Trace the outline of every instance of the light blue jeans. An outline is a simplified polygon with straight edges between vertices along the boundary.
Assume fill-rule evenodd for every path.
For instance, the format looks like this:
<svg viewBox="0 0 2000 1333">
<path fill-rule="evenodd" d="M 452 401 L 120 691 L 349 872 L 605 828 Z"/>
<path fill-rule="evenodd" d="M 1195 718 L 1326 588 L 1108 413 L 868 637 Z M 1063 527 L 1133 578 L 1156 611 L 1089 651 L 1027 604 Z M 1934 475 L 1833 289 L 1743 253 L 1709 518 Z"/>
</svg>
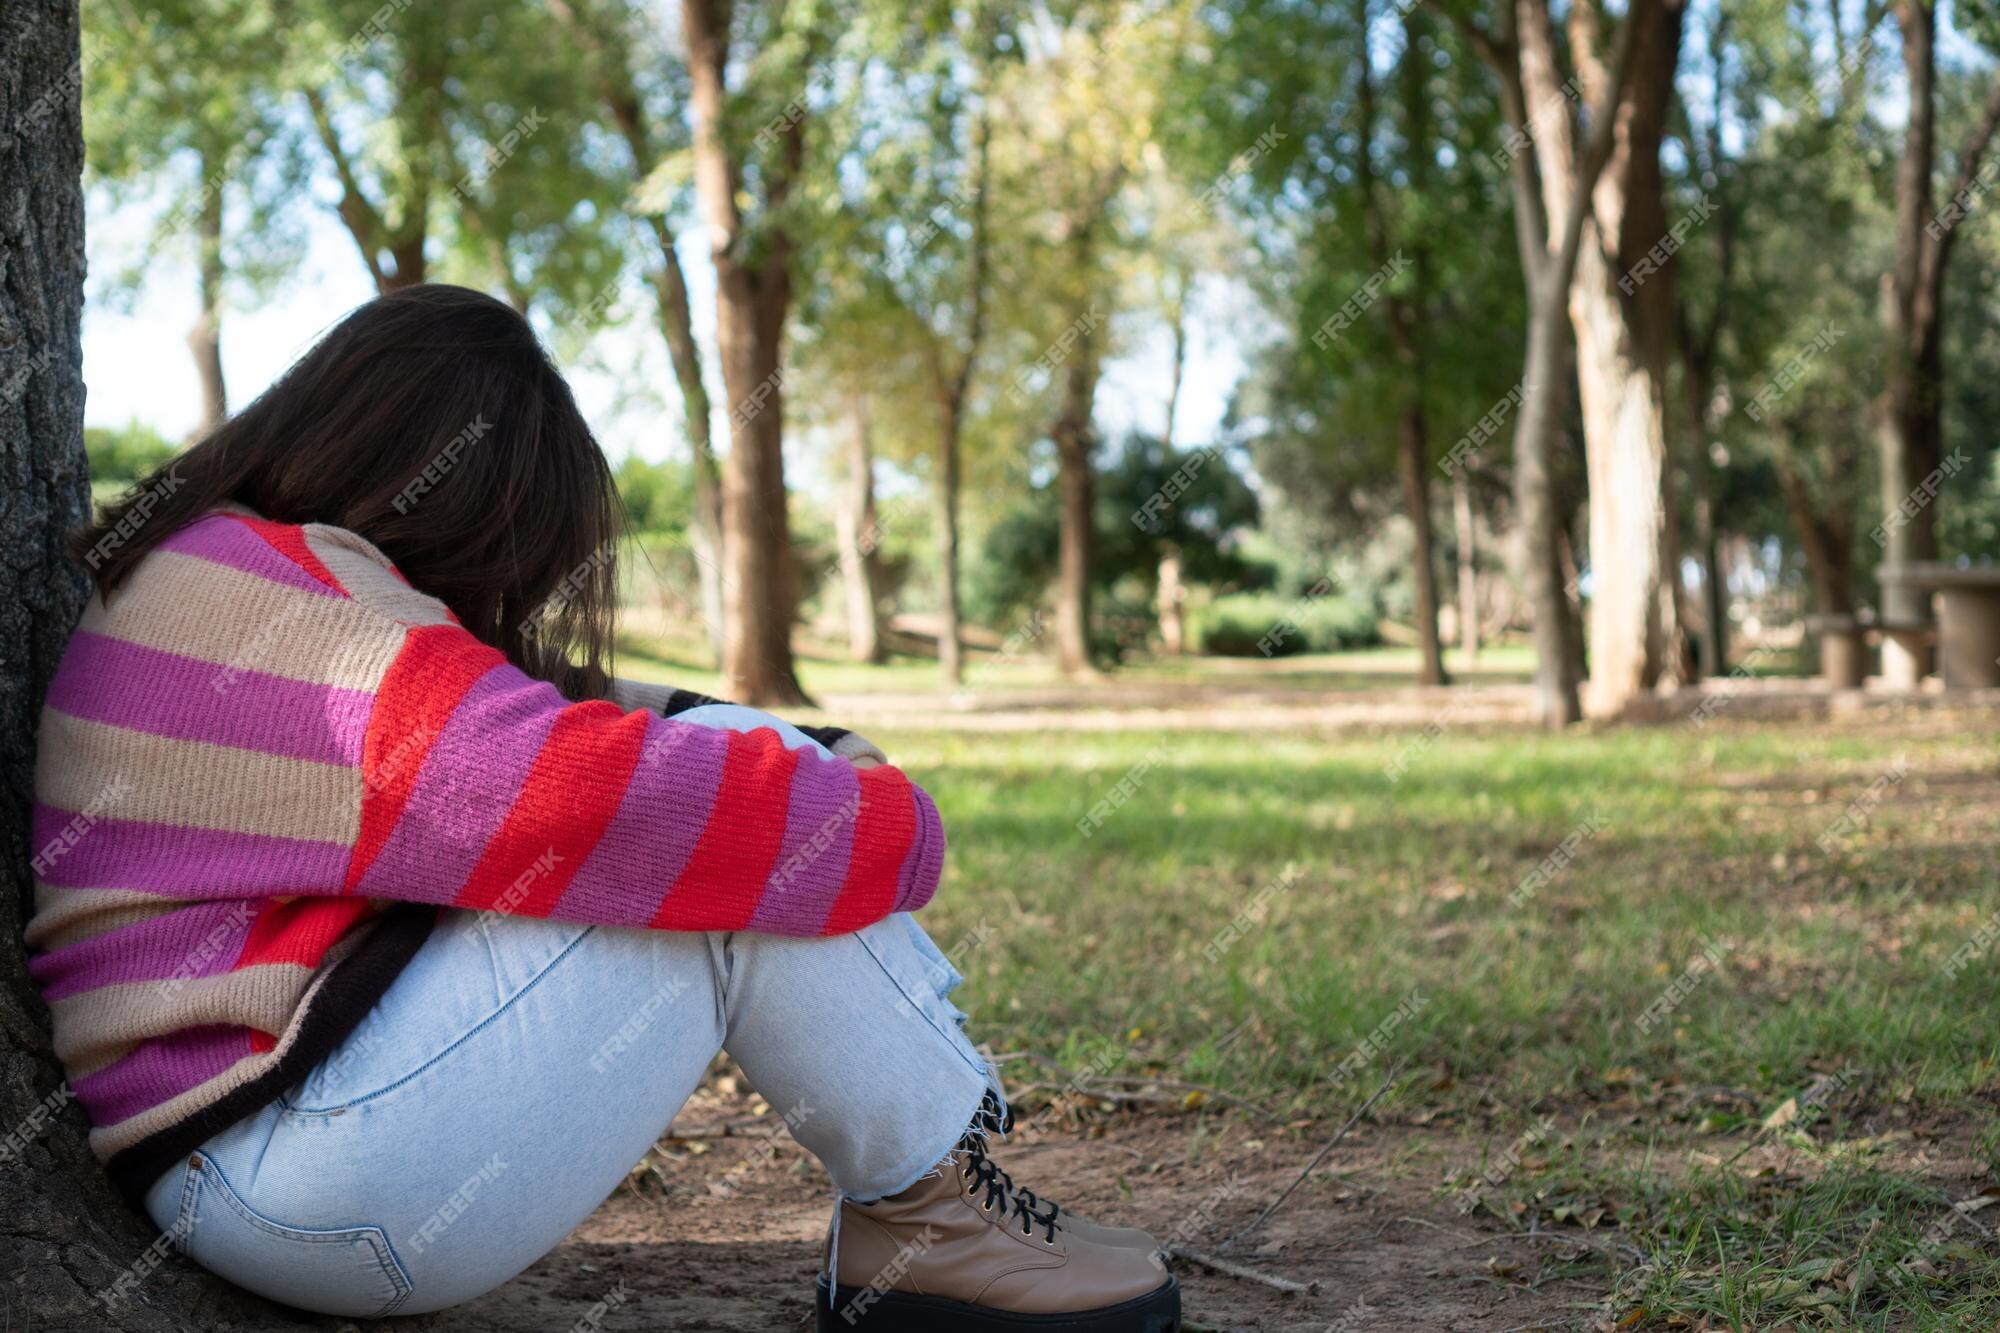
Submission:
<svg viewBox="0 0 2000 1333">
<path fill-rule="evenodd" d="M 865 1200 L 906 1189 L 954 1147 L 995 1078 L 962 1030 L 964 1016 L 947 997 L 961 977 L 907 913 L 838 938 L 800 939 L 749 933 L 674 933 L 450 912 L 360 1026 L 308 1078 L 261 1111 L 218 1134 L 152 1186 L 145 1201 L 152 1220 L 200 1265 L 264 1297 L 317 1312 L 362 1317 L 428 1312 L 465 1302 L 507 1281 L 549 1251 L 598 1206 L 666 1129 L 718 1050 L 726 1050 L 798 1141 L 821 1160 L 838 1191 Z M 687 721 L 741 730 L 775 726 L 793 748 L 817 744 L 778 719 L 735 705 L 708 705 L 680 715 Z"/>
</svg>

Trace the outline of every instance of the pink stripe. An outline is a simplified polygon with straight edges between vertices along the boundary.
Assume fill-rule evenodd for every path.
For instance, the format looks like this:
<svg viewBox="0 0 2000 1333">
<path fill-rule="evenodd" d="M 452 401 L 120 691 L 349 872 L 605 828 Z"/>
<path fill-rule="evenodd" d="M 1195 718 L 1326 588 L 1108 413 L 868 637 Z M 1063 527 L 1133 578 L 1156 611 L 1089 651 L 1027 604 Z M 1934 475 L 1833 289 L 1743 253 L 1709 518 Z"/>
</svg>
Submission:
<svg viewBox="0 0 2000 1333">
<path fill-rule="evenodd" d="M 44 986 L 43 997 L 49 1003 L 108 985 L 164 979 L 206 977 L 229 970 L 238 956 L 262 903 L 242 900 L 196 903 L 160 916 L 114 929 L 29 959 L 29 973 Z"/>
<path fill-rule="evenodd" d="M 218 1025 L 189 1028 L 146 1041 L 107 1067 L 74 1082 L 73 1089 L 95 1126 L 107 1127 L 160 1104 L 223 1073 L 252 1053 L 249 1028 Z"/>
<path fill-rule="evenodd" d="M 158 549 L 172 551 L 233 568 L 277 583 L 326 596 L 336 597 L 340 594 L 287 559 L 247 525 L 226 515 L 212 514 L 190 523 L 159 544 Z"/>
<path fill-rule="evenodd" d="M 217 664 L 82 630 L 72 636 L 48 695 L 48 705 L 72 716 L 172 738 L 206 742 L 326 763 L 359 765 L 372 693 L 294 680 L 226 664 Z"/>
<path fill-rule="evenodd" d="M 449 903 L 472 873 L 486 847 L 509 813 L 559 713 L 551 686 L 498 665 L 481 676 L 463 696 L 424 757 L 403 813 L 356 890 L 364 896 Z"/>
<path fill-rule="evenodd" d="M 53 887 L 125 889 L 181 897 L 198 894 L 205 899 L 339 892 L 350 848 L 344 843 L 196 828 L 106 816 L 97 818 L 36 802 L 33 814 L 32 846 L 39 878 Z"/>
<path fill-rule="evenodd" d="M 721 778 L 730 732 L 655 716 L 650 718 L 645 745 L 616 814 L 551 913 L 567 920 L 649 922 L 688 861 L 708 821 Z"/>
<path fill-rule="evenodd" d="M 912 846 L 899 876 L 899 886 L 894 911 L 915 911 L 925 905 L 934 894 L 941 876 L 947 845 L 947 839 L 940 816 L 931 797 L 913 783 L 911 789 L 916 807 L 916 830 Z"/>
<path fill-rule="evenodd" d="M 825 751 L 813 746 L 800 756 L 800 765 L 825 764 L 824 776 L 808 772 L 795 774 L 786 830 L 778 857 L 747 928 L 775 930 L 774 922 L 797 919 L 801 893 L 825 902 L 829 912 L 846 878 L 859 814 L 859 778 L 848 762 L 826 756 Z"/>
</svg>

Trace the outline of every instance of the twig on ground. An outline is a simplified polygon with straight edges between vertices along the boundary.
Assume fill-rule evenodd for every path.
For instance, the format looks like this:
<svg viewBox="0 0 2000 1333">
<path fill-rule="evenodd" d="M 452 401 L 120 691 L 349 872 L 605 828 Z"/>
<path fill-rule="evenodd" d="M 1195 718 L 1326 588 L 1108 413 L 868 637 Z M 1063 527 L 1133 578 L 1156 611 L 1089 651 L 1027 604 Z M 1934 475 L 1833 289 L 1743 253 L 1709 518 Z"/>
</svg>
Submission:
<svg viewBox="0 0 2000 1333">
<path fill-rule="evenodd" d="M 739 1131 L 760 1126 L 769 1126 L 775 1122 L 768 1116 L 751 1116 L 739 1117 L 707 1125 L 693 1126 L 683 1129 L 670 1126 L 667 1132 L 662 1135 L 660 1141 L 677 1140 L 697 1140 L 740 1136 Z"/>
<path fill-rule="evenodd" d="M 1226 1250 L 1261 1226 L 1311 1174 L 1354 1126 L 1392 1086 L 1402 1067 L 1399 1062 L 1383 1082 L 1341 1128 L 1255 1220 L 1220 1245 L 1218 1250 Z"/>
<path fill-rule="evenodd" d="M 1232 1277 L 1265 1285 L 1280 1291 L 1295 1294 L 1308 1294 L 1318 1291 L 1318 1280 L 1303 1283 L 1292 1279 L 1262 1272 L 1203 1251 L 1176 1244 L 1166 1246 L 1164 1252 L 1168 1257 L 1182 1259 Z"/>
<path fill-rule="evenodd" d="M 1100 1083 L 1128 1086 L 1149 1086 L 1189 1093 L 1198 1093 L 1213 1100 L 1249 1111 L 1274 1123 L 1282 1123 L 1282 1118 L 1265 1107 L 1206 1085 L 1170 1078 L 1138 1075 L 1101 1078 Z"/>
</svg>

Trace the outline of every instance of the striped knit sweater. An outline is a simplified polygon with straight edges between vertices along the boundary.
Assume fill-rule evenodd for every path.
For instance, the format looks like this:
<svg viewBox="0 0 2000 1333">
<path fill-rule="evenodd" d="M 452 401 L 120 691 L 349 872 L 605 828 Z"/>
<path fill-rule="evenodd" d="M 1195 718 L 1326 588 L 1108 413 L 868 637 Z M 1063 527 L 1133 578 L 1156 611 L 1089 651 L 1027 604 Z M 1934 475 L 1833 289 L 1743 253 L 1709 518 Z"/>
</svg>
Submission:
<svg viewBox="0 0 2000 1333">
<path fill-rule="evenodd" d="M 442 603 L 409 587 L 374 546 L 340 528 L 280 525 L 234 509 L 193 522 L 144 558 L 110 600 L 93 599 L 58 668 L 41 721 L 32 843 L 36 909 L 27 931 L 31 970 L 52 1010 L 56 1050 L 93 1125 L 91 1145 L 123 1188 L 139 1194 L 174 1160 L 298 1081 L 354 1027 L 420 945 L 441 907 L 672 931 L 755 930 L 802 936 L 839 934 L 928 901 L 939 878 L 945 840 L 933 802 L 898 771 L 785 748 L 775 731 L 721 732 L 605 701 L 571 704 L 458 625 Z"/>
</svg>

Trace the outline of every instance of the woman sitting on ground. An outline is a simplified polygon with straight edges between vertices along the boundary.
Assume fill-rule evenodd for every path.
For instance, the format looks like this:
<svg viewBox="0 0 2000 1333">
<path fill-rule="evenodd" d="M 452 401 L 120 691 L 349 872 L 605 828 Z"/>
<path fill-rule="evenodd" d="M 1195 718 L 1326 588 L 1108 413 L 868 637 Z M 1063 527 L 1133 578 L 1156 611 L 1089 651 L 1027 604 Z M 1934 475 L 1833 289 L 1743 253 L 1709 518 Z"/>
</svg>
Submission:
<svg viewBox="0 0 2000 1333">
<path fill-rule="evenodd" d="M 31 967 L 54 1013 L 56 1042 L 106 1168 L 179 1248 L 216 1274 L 293 1307 L 361 1318 L 434 1311 L 491 1291 L 548 1252 L 603 1200 L 668 1126 L 720 1048 L 825 1166 L 840 1194 L 817 1304 L 822 1328 L 1160 1330 L 1178 1327 L 1178 1288 L 1146 1235 L 1094 1225 L 1013 1182 L 987 1153 L 1008 1118 L 998 1084 L 947 995 L 960 978 L 913 919 L 939 883 L 946 839 L 932 800 L 852 733 L 800 730 L 757 711 L 609 677 L 620 508 L 604 456 L 526 320 L 502 303 L 461 288 L 419 285 L 372 301 L 344 319 L 252 405 L 135 489 L 74 543 L 98 589 L 50 688 L 38 745 Z"/>
</svg>

